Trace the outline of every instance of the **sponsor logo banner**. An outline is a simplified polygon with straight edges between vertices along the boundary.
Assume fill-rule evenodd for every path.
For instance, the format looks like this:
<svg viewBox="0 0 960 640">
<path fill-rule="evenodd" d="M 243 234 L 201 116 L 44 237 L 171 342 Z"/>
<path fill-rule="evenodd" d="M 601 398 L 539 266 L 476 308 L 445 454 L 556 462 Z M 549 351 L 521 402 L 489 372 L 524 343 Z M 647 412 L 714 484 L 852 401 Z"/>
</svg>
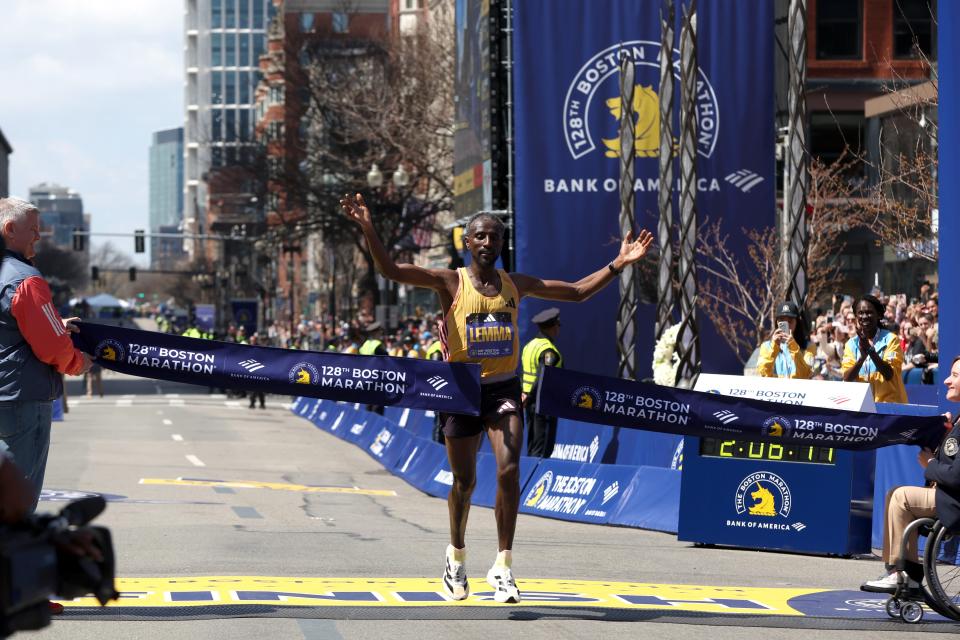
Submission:
<svg viewBox="0 0 960 640">
<path fill-rule="evenodd" d="M 939 416 L 907 416 L 874 414 L 785 404 L 665 387 L 549 367 L 544 370 L 538 396 L 538 413 L 575 420 L 661 432 L 704 437 L 739 437 L 745 439 L 827 446 L 840 449 L 867 450 L 897 444 L 914 444 L 935 448 L 943 437 L 943 419 Z"/>
<path fill-rule="evenodd" d="M 284 395 L 303 396 L 374 405 L 391 405 L 463 414 L 478 415 L 480 406 L 479 365 L 379 356 L 365 356 L 280 349 L 221 342 L 94 324 L 80 323 L 80 332 L 71 336 L 77 348 L 91 355 L 104 367 L 127 374 L 212 387 L 261 391 Z"/>
</svg>

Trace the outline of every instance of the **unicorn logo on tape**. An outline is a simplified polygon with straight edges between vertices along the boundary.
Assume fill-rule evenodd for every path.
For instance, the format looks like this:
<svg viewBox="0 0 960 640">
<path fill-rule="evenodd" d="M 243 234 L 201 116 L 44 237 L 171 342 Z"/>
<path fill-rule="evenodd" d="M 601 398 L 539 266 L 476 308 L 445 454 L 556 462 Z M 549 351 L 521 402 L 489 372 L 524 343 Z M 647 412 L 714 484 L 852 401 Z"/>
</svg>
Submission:
<svg viewBox="0 0 960 640">
<path fill-rule="evenodd" d="M 291 383 L 298 384 L 319 384 L 319 373 L 315 366 L 309 363 L 302 362 L 295 365 L 288 374 L 288 378 Z"/>
</svg>

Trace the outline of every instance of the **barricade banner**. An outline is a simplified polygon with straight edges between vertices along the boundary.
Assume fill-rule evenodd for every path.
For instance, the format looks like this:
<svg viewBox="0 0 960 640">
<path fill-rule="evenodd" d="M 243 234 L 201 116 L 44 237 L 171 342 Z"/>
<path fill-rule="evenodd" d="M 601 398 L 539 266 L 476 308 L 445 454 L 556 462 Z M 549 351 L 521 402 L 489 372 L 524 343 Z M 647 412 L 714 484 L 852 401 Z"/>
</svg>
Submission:
<svg viewBox="0 0 960 640">
<path fill-rule="evenodd" d="M 637 471 L 636 467 L 613 465 L 603 465 L 554 460 L 542 460 L 521 494 L 520 512 L 568 520 L 601 524 L 607 523 L 611 513 L 624 498 L 624 492 L 631 483 Z"/>
<path fill-rule="evenodd" d="M 831 409 L 806 407 L 677 389 L 546 366 L 538 394 L 538 413 L 583 421 L 660 432 L 706 437 L 738 438 L 796 444 L 823 445 L 839 449 L 867 450 L 895 444 L 913 444 L 935 448 L 943 438 L 943 419 L 938 416 L 912 416 L 869 414 Z"/>
<path fill-rule="evenodd" d="M 79 323 L 80 332 L 71 335 L 77 348 L 95 357 L 97 362 L 108 369 L 132 375 L 212 387 L 321 398 L 373 405 L 394 405 L 478 416 L 480 404 L 479 365 L 379 356 L 365 356 L 292 350 L 227 343 L 89 323 Z"/>
</svg>

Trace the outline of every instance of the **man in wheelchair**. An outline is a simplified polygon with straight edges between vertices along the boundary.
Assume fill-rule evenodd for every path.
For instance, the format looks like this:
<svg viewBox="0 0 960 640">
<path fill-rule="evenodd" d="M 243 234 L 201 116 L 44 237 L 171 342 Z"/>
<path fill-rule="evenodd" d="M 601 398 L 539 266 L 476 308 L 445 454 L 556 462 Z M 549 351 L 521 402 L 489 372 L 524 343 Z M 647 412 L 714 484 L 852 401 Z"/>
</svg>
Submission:
<svg viewBox="0 0 960 640">
<path fill-rule="evenodd" d="M 888 493 L 886 498 L 883 555 L 886 571 L 880 578 L 862 583 L 861 590 L 880 593 L 896 593 L 898 585 L 897 562 L 902 559 L 906 577 L 906 585 L 909 590 L 919 590 L 924 576 L 923 566 L 918 560 L 917 528 L 913 527 L 906 542 L 903 535 L 907 525 L 919 518 L 938 518 L 948 531 L 960 531 L 960 459 L 957 455 L 960 450 L 960 417 L 955 424 L 947 413 L 945 426 L 948 430 L 936 452 L 924 447 L 918 455 L 918 462 L 923 468 L 928 487 L 900 486 Z M 953 360 L 949 377 L 945 381 L 947 401 L 960 402 L 960 355 Z"/>
</svg>

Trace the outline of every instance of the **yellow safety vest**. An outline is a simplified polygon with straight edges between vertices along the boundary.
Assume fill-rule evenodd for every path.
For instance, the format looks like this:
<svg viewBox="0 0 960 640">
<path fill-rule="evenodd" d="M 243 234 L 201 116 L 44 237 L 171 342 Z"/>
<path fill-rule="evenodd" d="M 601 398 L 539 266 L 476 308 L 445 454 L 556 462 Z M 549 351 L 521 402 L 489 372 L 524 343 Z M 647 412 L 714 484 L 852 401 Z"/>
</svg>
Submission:
<svg viewBox="0 0 960 640">
<path fill-rule="evenodd" d="M 374 355 L 378 347 L 382 346 L 383 342 L 379 340 L 367 339 L 359 349 L 359 355 Z"/>
<path fill-rule="evenodd" d="M 442 354 L 442 346 L 441 341 L 438 339 L 433 342 L 427 349 L 425 353 L 425 359 L 433 360 L 434 359 L 442 359 L 442 355 L 440 358 L 433 358 L 434 354 Z"/>
<path fill-rule="evenodd" d="M 559 351 L 552 341 L 547 338 L 542 336 L 538 336 L 526 344 L 522 352 L 521 358 L 523 367 L 522 390 L 523 393 L 530 393 L 537 379 L 538 365 L 541 355 L 548 350 L 554 350 L 558 355 L 559 360 L 555 366 L 562 367 L 562 357 Z"/>
</svg>

